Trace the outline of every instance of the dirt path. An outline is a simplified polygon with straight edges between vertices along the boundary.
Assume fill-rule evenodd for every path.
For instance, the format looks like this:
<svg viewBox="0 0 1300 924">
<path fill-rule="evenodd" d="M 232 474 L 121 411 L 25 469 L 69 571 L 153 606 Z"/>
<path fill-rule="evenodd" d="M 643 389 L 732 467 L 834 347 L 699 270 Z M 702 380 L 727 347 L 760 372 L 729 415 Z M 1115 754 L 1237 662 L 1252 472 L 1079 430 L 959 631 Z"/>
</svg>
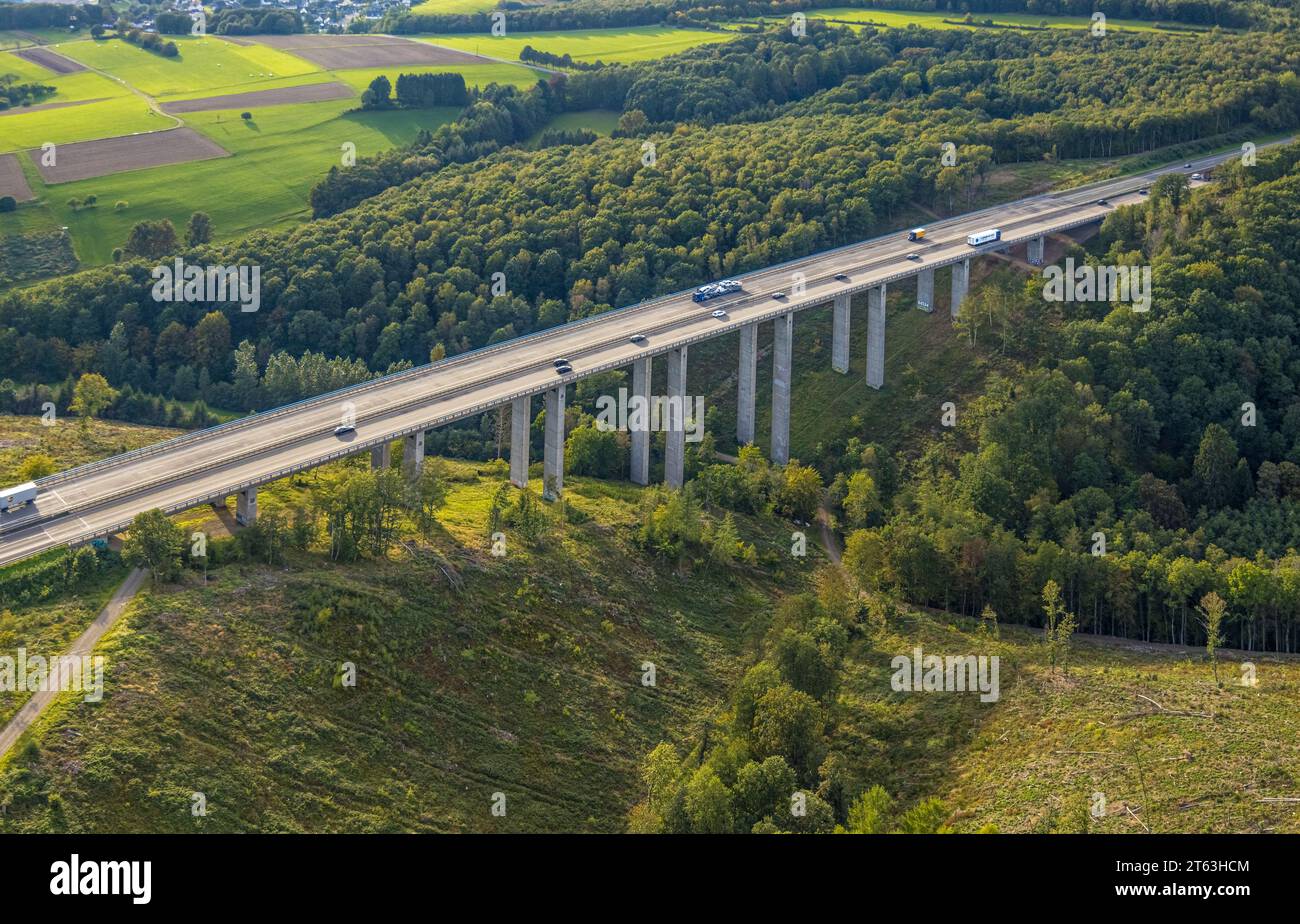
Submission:
<svg viewBox="0 0 1300 924">
<path fill-rule="evenodd" d="M 89 655 L 102 637 L 119 619 L 127 605 L 139 590 L 148 574 L 145 569 L 133 569 L 92 623 L 72 645 L 65 654 L 71 656 Z M 0 732 L 0 761 L 12 746 L 60 693 L 55 691 L 36 692 Z"/>
<path fill-rule="evenodd" d="M 830 514 L 824 506 L 819 506 L 816 516 L 822 545 L 835 566 L 841 565 L 841 551 L 838 540 L 830 525 Z"/>
</svg>

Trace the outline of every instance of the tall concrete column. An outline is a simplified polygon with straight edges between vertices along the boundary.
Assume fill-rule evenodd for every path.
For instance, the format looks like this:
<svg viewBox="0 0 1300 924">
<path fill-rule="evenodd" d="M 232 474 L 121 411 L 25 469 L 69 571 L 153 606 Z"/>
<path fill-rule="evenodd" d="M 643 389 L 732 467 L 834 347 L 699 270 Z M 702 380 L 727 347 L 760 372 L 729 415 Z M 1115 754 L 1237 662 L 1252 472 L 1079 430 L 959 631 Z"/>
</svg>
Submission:
<svg viewBox="0 0 1300 924">
<path fill-rule="evenodd" d="M 391 464 L 391 443 L 386 442 L 371 449 L 371 468 L 376 470 L 388 468 Z"/>
<path fill-rule="evenodd" d="M 410 480 L 415 480 L 419 478 L 422 472 L 425 453 L 425 430 L 405 436 L 402 462 L 404 475 Z"/>
<path fill-rule="evenodd" d="M 744 325 L 739 332 L 740 341 L 738 377 L 737 435 L 738 446 L 754 442 L 757 363 L 757 322 Z"/>
<path fill-rule="evenodd" d="M 1030 239 L 1027 244 L 1027 259 L 1030 264 L 1036 266 L 1042 265 L 1044 261 L 1045 247 L 1045 236 L 1040 236 Z"/>
<path fill-rule="evenodd" d="M 685 432 L 687 347 L 682 347 L 668 352 L 666 435 L 665 446 L 665 484 L 671 488 L 678 489 L 684 485 L 685 457 Z"/>
<path fill-rule="evenodd" d="M 846 293 L 836 294 L 834 299 L 832 365 L 833 370 L 842 373 L 847 373 L 849 369 L 850 355 L 850 323 L 851 319 L 850 302 L 850 295 Z"/>
<path fill-rule="evenodd" d="M 545 500 L 556 500 L 562 492 L 563 484 L 565 442 L 564 441 L 564 425 L 566 394 L 566 387 L 562 385 L 545 393 L 544 485 L 543 496 Z"/>
<path fill-rule="evenodd" d="M 917 276 L 917 308 L 932 313 L 934 305 L 934 268 L 929 268 L 921 271 Z"/>
<path fill-rule="evenodd" d="M 789 461 L 789 426 L 792 359 L 793 313 L 788 313 L 775 320 L 773 359 L 771 444 L 771 462 L 783 465 Z"/>
<path fill-rule="evenodd" d="M 879 389 L 883 387 L 884 381 L 886 318 L 886 285 L 881 285 L 868 290 L 868 340 L 866 374 L 867 385 L 872 388 Z"/>
<path fill-rule="evenodd" d="M 236 523 L 245 526 L 251 526 L 256 522 L 257 514 L 257 487 L 250 487 L 239 492 L 236 496 Z"/>
<path fill-rule="evenodd" d="M 629 398 L 629 423 L 631 447 L 630 477 L 634 484 L 649 485 L 651 424 L 650 415 L 650 396 L 652 365 L 652 356 L 636 360 L 633 365 L 632 392 Z"/>
<path fill-rule="evenodd" d="M 524 396 L 513 400 L 511 411 L 511 434 L 510 461 L 511 481 L 516 487 L 525 488 L 528 482 L 530 443 L 531 409 L 531 396 Z"/>
<path fill-rule="evenodd" d="M 960 306 L 967 292 L 969 283 L 970 260 L 968 258 L 952 265 L 951 294 L 950 313 L 952 318 L 958 318 L 960 311 Z"/>
</svg>

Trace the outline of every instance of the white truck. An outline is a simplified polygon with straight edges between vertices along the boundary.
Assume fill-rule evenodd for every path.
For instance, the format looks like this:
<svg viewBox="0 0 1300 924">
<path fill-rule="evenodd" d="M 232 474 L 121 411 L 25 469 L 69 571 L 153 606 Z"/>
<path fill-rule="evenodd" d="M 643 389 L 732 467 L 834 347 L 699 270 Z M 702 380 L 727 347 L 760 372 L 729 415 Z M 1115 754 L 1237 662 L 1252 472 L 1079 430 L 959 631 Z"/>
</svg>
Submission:
<svg viewBox="0 0 1300 924">
<path fill-rule="evenodd" d="M 996 241 L 1001 240 L 1001 233 L 1000 229 L 994 228 L 978 232 L 968 235 L 968 246 L 977 246 Z"/>
<path fill-rule="evenodd" d="M 32 481 L 15 487 L 0 490 L 0 511 L 10 511 L 36 500 L 37 494 L 37 487 Z"/>
</svg>

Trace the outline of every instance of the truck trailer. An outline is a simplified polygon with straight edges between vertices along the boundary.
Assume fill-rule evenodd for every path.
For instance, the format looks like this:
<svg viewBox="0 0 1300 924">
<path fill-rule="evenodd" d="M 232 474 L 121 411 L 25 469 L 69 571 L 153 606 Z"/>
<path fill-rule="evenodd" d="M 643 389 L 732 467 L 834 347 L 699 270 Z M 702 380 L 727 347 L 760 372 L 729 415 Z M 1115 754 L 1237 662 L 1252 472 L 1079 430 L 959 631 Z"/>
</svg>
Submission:
<svg viewBox="0 0 1300 924">
<path fill-rule="evenodd" d="M 0 490 L 0 511 L 7 512 L 27 504 L 34 502 L 37 496 L 37 487 L 33 481 L 10 488 Z"/>
<path fill-rule="evenodd" d="M 977 246 L 1001 240 L 1001 229 L 993 228 L 971 234 L 968 237 L 968 245 L 973 246 Z"/>
</svg>

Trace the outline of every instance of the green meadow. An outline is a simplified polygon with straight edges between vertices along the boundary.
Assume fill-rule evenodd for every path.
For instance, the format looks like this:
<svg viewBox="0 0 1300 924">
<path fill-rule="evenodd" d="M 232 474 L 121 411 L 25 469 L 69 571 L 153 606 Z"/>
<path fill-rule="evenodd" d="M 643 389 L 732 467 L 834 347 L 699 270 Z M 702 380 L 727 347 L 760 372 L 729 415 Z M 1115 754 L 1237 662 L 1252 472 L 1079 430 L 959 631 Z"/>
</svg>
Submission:
<svg viewBox="0 0 1300 924">
<path fill-rule="evenodd" d="M 846 7 L 811 10 L 806 13 L 809 18 L 834 20 L 901 28 L 913 24 L 924 27 L 938 29 L 979 28 L 987 21 L 991 21 L 995 27 L 1032 28 L 1043 26 L 1056 29 L 1085 29 L 1091 26 L 1090 18 L 1069 16 L 1049 16 L 1026 13 L 974 13 L 975 24 L 966 25 L 961 22 L 965 14 L 948 11 L 894 11 Z M 1107 28 L 1123 31 L 1160 31 L 1152 21 L 1108 18 L 1106 22 Z M 777 21 L 782 18 L 766 18 L 770 21 Z"/>
<path fill-rule="evenodd" d="M 471 13 L 491 10 L 497 7 L 497 0 L 425 0 L 425 2 L 411 5 L 411 13 L 421 15 L 429 15 Z"/>
<path fill-rule="evenodd" d="M 562 113 L 554 118 L 542 129 L 537 132 L 529 139 L 530 143 L 536 142 L 543 132 L 550 130 L 571 131 L 586 129 L 602 136 L 608 136 L 617 126 L 621 113 L 612 110 L 595 109 Z"/>
<path fill-rule="evenodd" d="M 231 157 L 128 172 L 53 186 L 34 184 L 33 190 L 44 199 L 58 224 L 69 226 L 79 259 L 87 265 L 109 262 L 114 248 L 123 245 L 131 226 L 140 220 L 168 218 L 181 230 L 192 212 L 205 211 L 212 219 L 215 239 L 227 239 L 253 230 L 308 216 L 310 188 L 342 158 L 342 144 L 352 142 L 360 158 L 412 141 L 421 128 L 432 130 L 454 118 L 455 108 L 416 111 L 346 112 L 357 104 L 354 99 L 254 108 L 252 121 L 241 121 L 239 111 L 187 113 L 186 123 L 230 151 Z M 66 204 L 70 198 L 83 199 L 92 193 L 98 197 L 98 206 L 74 210 Z M 115 207 L 120 200 L 129 203 L 122 211 Z"/>
<path fill-rule="evenodd" d="M 38 147 L 47 142 L 62 144 L 133 133 L 155 131 L 173 127 L 175 121 L 151 109 L 144 100 L 132 94 L 76 106 L 0 115 L 0 153 Z"/>
<path fill-rule="evenodd" d="M 735 37 L 733 33 L 654 26 L 640 27 L 522 33 L 512 33 L 499 37 L 488 35 L 461 35 L 417 36 L 421 40 L 460 50 L 508 60 L 517 60 L 520 52 L 527 44 L 537 50 L 559 55 L 569 53 L 574 60 L 587 61 L 599 60 L 608 63 L 656 59 L 703 44 L 727 41 Z"/>
<path fill-rule="evenodd" d="M 321 68 L 301 58 L 261 45 L 240 46 L 214 37 L 169 36 L 178 45 L 180 52 L 176 58 L 168 58 L 117 39 L 72 42 L 54 46 L 55 50 L 88 66 L 101 70 L 150 95 L 160 97 L 200 90 L 206 95 L 212 95 L 232 87 L 257 89 L 260 82 L 277 78 L 319 72 Z"/>
</svg>

